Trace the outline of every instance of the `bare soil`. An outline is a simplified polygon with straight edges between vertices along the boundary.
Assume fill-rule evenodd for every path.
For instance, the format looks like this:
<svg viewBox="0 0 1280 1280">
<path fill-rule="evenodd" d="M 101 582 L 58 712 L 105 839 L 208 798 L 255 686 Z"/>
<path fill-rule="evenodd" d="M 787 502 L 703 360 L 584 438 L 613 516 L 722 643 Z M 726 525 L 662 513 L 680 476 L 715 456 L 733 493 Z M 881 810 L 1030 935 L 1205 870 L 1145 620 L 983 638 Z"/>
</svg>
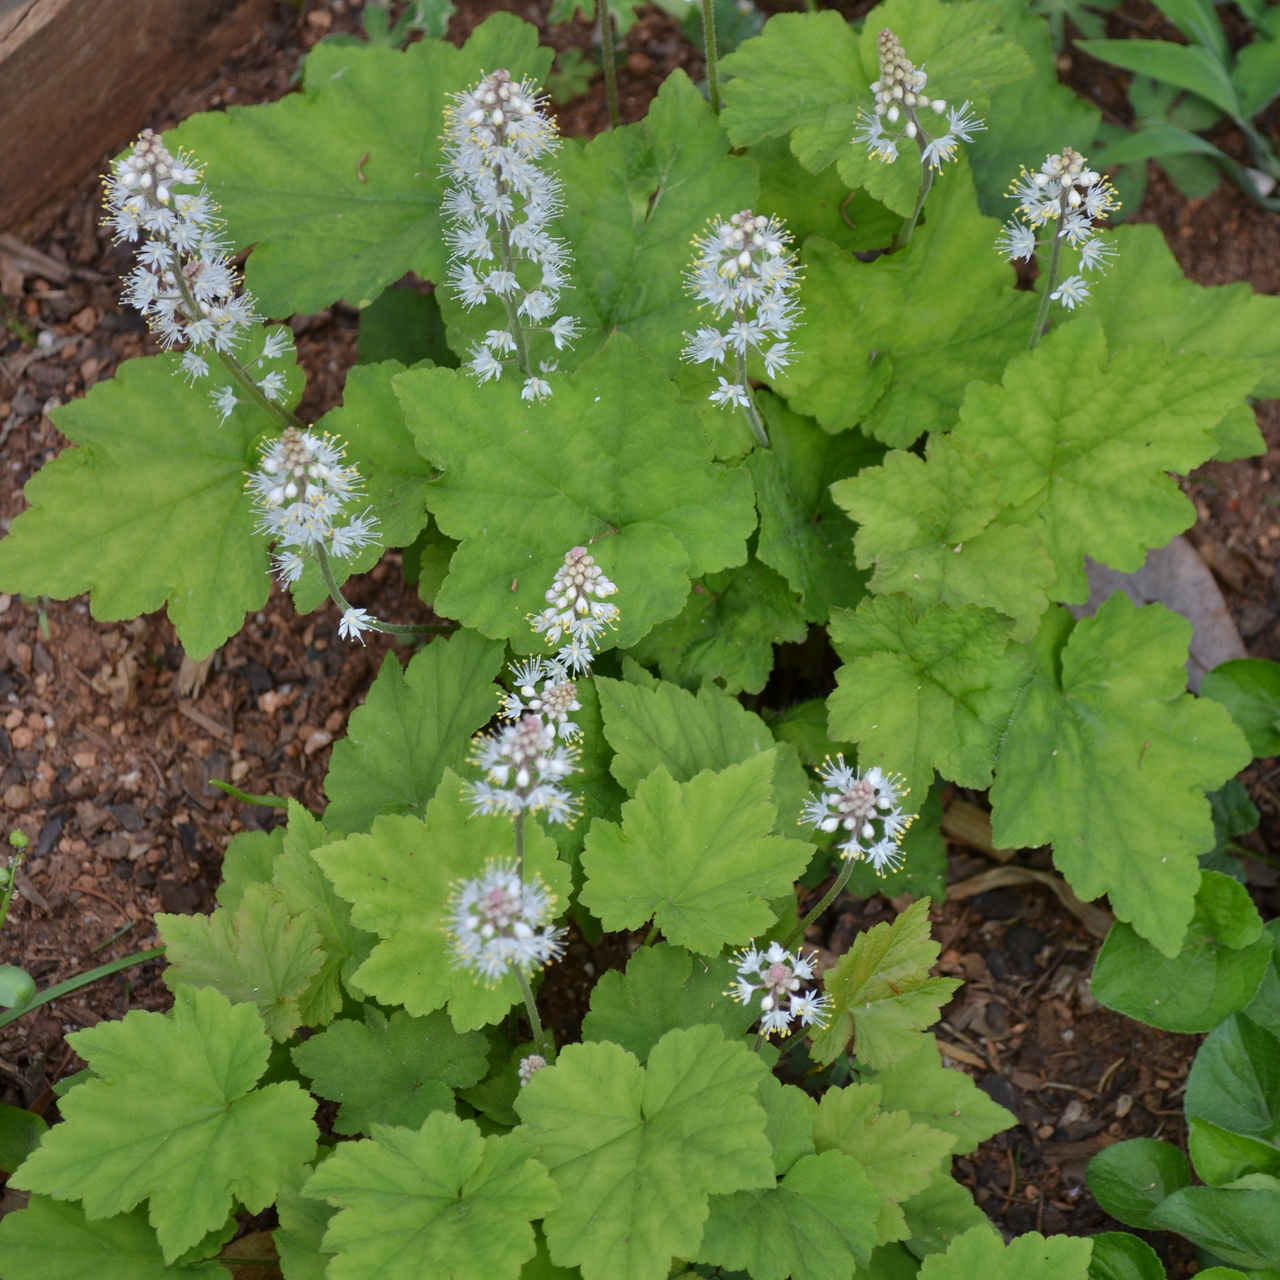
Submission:
<svg viewBox="0 0 1280 1280">
<path fill-rule="evenodd" d="M 279 822 L 277 810 L 241 806 L 208 783 L 225 778 L 249 793 L 286 794 L 319 811 L 330 748 L 384 660 L 406 661 L 406 653 L 376 636 L 364 649 L 340 644 L 331 605 L 303 618 L 279 590 L 201 672 L 190 668 L 163 613 L 116 625 L 92 621 L 85 600 L 45 603 L 0 597 L 0 818 L 32 839 L 31 856 L 0 947 L 0 960 L 26 966 L 42 987 L 155 943 L 154 913 L 211 911 L 223 852 L 237 830 Z M 1006 890 L 934 908 L 935 934 L 944 948 L 939 970 L 967 979 L 938 1029 L 954 1067 L 968 1072 L 1021 1121 L 956 1166 L 984 1209 L 1005 1232 L 1116 1230 L 1083 1185 L 1091 1154 L 1120 1138 L 1159 1135 L 1186 1146 L 1180 1099 L 1199 1037 L 1161 1033 L 1095 1006 L 1086 985 L 1098 944 L 1045 890 Z M 120 306 L 118 278 L 130 260 L 99 233 L 97 181 L 87 181 L 79 196 L 17 232 L 71 272 L 61 283 L 32 273 L 4 290 L 26 321 L 60 340 L 36 357 L 0 329 L 0 535 L 24 508 L 24 482 L 66 444 L 47 414 L 154 346 L 139 318 Z M 1266 402 L 1257 411 L 1270 449 L 1265 457 L 1203 467 L 1185 482 L 1199 514 L 1191 536 L 1217 576 L 1251 655 L 1280 659 L 1280 492 L 1280 403 Z M 1280 293 L 1280 222 L 1226 183 L 1204 200 L 1186 200 L 1154 165 L 1138 219 L 1158 224 L 1189 277 L 1207 285 L 1245 279 L 1259 292 Z M 169 997 L 154 962 L 90 986 L 0 1030 L 0 1099 L 53 1115 L 52 1083 L 81 1067 L 64 1034 L 135 1008 L 165 1008 Z M 358 5 L 332 0 L 297 16 L 286 6 L 204 84 L 190 87 L 156 111 L 151 126 L 166 129 L 196 111 L 274 100 L 289 92 L 302 55 L 328 31 L 359 31 Z M 619 82 L 624 121 L 641 119 L 663 79 L 677 66 L 700 80 L 703 62 L 669 14 L 647 6 L 623 43 Z M 346 371 L 355 361 L 356 313 L 341 304 L 291 321 L 309 381 L 300 416 L 312 422 L 340 401 Z M 624 965 L 639 940 L 613 934 L 592 948 L 575 932 L 566 961 L 549 973 L 542 995 L 560 1041 L 576 1039 L 596 975 Z M 545 43 L 601 61 L 589 22 L 547 25 L 548 3 L 463 1 L 448 34 L 458 43 L 489 13 L 502 7 L 537 25 Z M 810 933 L 829 959 L 848 950 L 858 932 L 895 915 L 894 903 L 842 896 Z M 400 620 L 430 621 L 393 552 L 350 595 Z M 1061 77 L 1119 121 L 1127 114 L 1121 74 L 1073 50 L 1059 61 Z M 813 696 L 825 692 L 831 664 L 810 644 L 786 647 L 768 696 Z M 1242 775 L 1264 818 L 1251 846 L 1263 856 L 1280 854 L 1280 764 L 1266 759 Z M 590 136 L 607 124 L 602 77 L 597 73 L 587 92 L 558 111 L 565 133 Z M 1163 17 L 1145 0 L 1128 0 L 1108 19 L 1113 34 L 1171 35 Z M 1250 889 L 1266 917 L 1280 913 L 1276 872 L 1257 859 Z M 1176 1276 L 1196 1271 L 1193 1250 L 1177 1237 L 1148 1235 Z M 957 882 L 988 867 L 980 852 L 953 843 L 949 879 Z M 1022 852 L 1019 861 L 1045 870 L 1047 851 Z M 1218 144 L 1238 151 L 1243 142 L 1225 130 Z M 839 6 L 855 17 L 871 5 Z"/>
</svg>

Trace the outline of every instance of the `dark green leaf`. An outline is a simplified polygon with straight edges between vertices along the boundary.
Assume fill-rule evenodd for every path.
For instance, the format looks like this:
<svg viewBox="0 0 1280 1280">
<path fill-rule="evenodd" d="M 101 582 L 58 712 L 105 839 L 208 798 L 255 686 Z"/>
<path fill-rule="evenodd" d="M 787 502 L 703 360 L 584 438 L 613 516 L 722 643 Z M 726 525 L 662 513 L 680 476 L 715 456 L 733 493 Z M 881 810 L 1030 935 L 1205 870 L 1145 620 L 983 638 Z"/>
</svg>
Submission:
<svg viewBox="0 0 1280 1280">
<path fill-rule="evenodd" d="M 1120 1142 L 1104 1149 L 1090 1160 L 1087 1175 L 1089 1188 L 1105 1211 L 1129 1226 L 1149 1229 L 1151 1211 L 1175 1191 L 1190 1184 L 1190 1172 L 1186 1158 L 1178 1148 L 1170 1143 L 1144 1138 Z"/>
<path fill-rule="evenodd" d="M 1263 932 L 1258 912 L 1243 885 L 1217 872 L 1203 871 L 1195 912 L 1179 955 L 1169 959 L 1119 920 L 1112 928 L 1095 964 L 1090 991 L 1102 1004 L 1154 1026 L 1176 1032 L 1207 1032 L 1217 1026 L 1226 1016 L 1247 1006 L 1255 995 L 1271 957 L 1273 939 Z"/>
<path fill-rule="evenodd" d="M 42 1135 L 48 1131 L 48 1124 L 37 1114 L 19 1107 L 4 1104 L 0 1104 L 0 1173 L 13 1173 L 39 1144 Z"/>
<path fill-rule="evenodd" d="M 435 293 L 419 293 L 416 289 L 391 287 L 384 290 L 360 315 L 357 345 L 357 363 L 364 364 L 395 360 L 407 368 L 426 358 L 436 365 L 458 367 L 458 358 L 446 344 L 444 323 Z"/>
<path fill-rule="evenodd" d="M 1200 46 L 1181 46 L 1165 40 L 1087 40 L 1078 42 L 1079 48 L 1096 58 L 1144 75 L 1148 75 L 1200 95 L 1232 116 L 1241 116 L 1241 107 L 1235 90 L 1221 60 L 1212 52 Z"/>
<path fill-rule="evenodd" d="M 1150 1215 L 1150 1225 L 1159 1229 L 1178 1232 L 1226 1263 L 1248 1270 L 1280 1269 L 1280 1190 L 1183 1187 L 1155 1208 Z"/>
<path fill-rule="evenodd" d="M 1185 1105 L 1188 1117 L 1201 1117 L 1232 1133 L 1248 1136 L 1275 1144 L 1280 1134 L 1280 1039 L 1244 1015 L 1237 1014 L 1225 1020 L 1205 1041 L 1197 1054 L 1188 1081 Z"/>
<path fill-rule="evenodd" d="M 1201 685 L 1201 695 L 1222 703 L 1245 733 L 1254 756 L 1261 757 L 1280 755 L 1280 664 L 1269 660 L 1245 658 L 1232 660 L 1221 664 L 1205 675 Z"/>
<path fill-rule="evenodd" d="M 1137 1236 L 1124 1232 L 1103 1232 L 1091 1237 L 1093 1248 L 1088 1272 L 1089 1280 L 1166 1280 L 1166 1273 L 1158 1256 L 1148 1243 Z"/>
</svg>

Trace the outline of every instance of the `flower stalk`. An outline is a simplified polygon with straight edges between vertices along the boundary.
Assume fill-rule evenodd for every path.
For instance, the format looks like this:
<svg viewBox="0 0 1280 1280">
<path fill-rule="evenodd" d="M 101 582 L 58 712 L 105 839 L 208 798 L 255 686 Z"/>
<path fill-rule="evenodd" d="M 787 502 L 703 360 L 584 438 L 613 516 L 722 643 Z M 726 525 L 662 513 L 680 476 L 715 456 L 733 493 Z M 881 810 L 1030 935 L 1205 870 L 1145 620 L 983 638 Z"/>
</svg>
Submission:
<svg viewBox="0 0 1280 1280">
<path fill-rule="evenodd" d="M 621 124 L 612 11 L 608 0 L 598 0 L 600 19 L 602 56 L 610 130 L 618 128 Z"/>
<path fill-rule="evenodd" d="M 718 73 L 718 53 L 715 24 L 714 0 L 702 0 L 702 14 L 706 64 L 710 105 L 715 113 L 719 114 L 721 110 L 721 100 Z"/>
</svg>

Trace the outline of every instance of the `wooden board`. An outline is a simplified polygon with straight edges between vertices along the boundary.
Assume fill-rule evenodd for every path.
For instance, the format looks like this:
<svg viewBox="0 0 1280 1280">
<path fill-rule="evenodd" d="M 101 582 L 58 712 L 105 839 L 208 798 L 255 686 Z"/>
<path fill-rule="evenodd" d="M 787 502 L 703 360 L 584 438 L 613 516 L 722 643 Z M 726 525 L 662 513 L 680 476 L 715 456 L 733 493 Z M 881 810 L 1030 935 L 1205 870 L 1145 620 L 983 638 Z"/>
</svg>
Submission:
<svg viewBox="0 0 1280 1280">
<path fill-rule="evenodd" d="M 251 36 L 254 26 L 274 14 L 274 0 L 0 0 L 0 231 L 16 231 L 48 203 L 83 183 L 137 132 L 158 100 L 185 79 L 206 76 Z"/>
</svg>

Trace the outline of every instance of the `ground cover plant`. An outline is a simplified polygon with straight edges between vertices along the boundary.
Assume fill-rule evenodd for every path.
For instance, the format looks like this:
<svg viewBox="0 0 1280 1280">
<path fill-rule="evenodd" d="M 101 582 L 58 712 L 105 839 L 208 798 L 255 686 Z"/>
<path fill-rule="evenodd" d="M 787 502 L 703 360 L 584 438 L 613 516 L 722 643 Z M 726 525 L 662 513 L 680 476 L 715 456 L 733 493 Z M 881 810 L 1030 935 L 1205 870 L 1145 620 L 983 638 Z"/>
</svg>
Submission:
<svg viewBox="0 0 1280 1280">
<path fill-rule="evenodd" d="M 1249 400 L 1280 388 L 1280 303 L 1185 282 L 1153 228 L 1107 226 L 1117 201 L 1046 67 L 1049 34 L 986 5 L 885 2 L 855 28 L 834 12 L 778 16 L 726 58 L 706 94 L 677 72 L 643 121 L 580 144 L 559 140 L 539 96 L 551 59 L 529 26 L 498 14 L 458 49 L 437 39 L 318 45 L 297 97 L 144 135 L 114 166 L 107 197 L 111 230 L 140 251 L 127 293 L 171 352 L 130 363 L 57 419 L 74 446 L 28 485 L 31 506 L 0 545 L 0 585 L 38 596 L 88 593 L 97 617 L 124 618 L 165 605 L 189 656 L 200 659 L 238 630 L 278 574 L 304 612 L 331 599 L 350 643 L 386 631 L 417 648 L 406 670 L 390 660 L 333 755 L 323 815 L 289 804 L 287 826 L 236 839 L 212 916 L 159 918 L 175 1005 L 77 1034 L 87 1070 L 61 1085 L 61 1124 L 23 1138 L 31 1152 L 10 1180 L 33 1200 L 0 1224 L 0 1269 L 8 1276 L 217 1274 L 238 1213 L 277 1208 L 276 1247 L 286 1276 L 814 1276 L 1122 1273 L 1126 1238 L 1000 1240 L 949 1166 L 1014 1118 L 942 1062 L 929 1028 L 958 984 L 935 976 L 926 900 L 944 892 L 934 778 L 989 791 L 998 847 L 1047 845 L 1080 898 L 1109 898 L 1121 978 L 1107 998 L 1136 1017 L 1168 988 L 1187 1029 L 1261 1026 L 1248 1011 L 1274 998 L 1274 957 L 1219 866 L 1213 801 L 1275 731 L 1271 668 L 1224 674 L 1199 699 L 1184 691 L 1189 624 L 1117 595 L 1080 622 L 1087 558 L 1127 571 L 1195 519 L 1171 475 L 1261 448 Z M 262 320 L 350 299 L 370 314 L 406 271 L 436 285 L 408 305 L 449 341 L 437 359 L 371 360 L 349 377 L 343 405 L 311 428 L 291 415 L 302 390 L 289 329 Z M 538 1012 L 538 979 L 560 956 L 568 918 L 582 931 L 642 934 L 627 970 L 600 978 L 580 1044 L 555 1045 Z M 824 627 L 842 662 L 834 695 L 763 719 L 736 698 L 765 688 L 778 644 Z M 919 901 L 817 975 L 804 929 L 848 883 L 913 893 Z M 344 586 L 390 546 L 407 549 L 439 623 L 409 627 L 347 602 Z M 1245 1217 L 1205 1246 L 1242 1267 L 1276 1261 L 1239 1238 L 1271 1203 L 1273 1173 L 1255 1148 L 1219 1182 Z M 1266 1120 L 1231 1127 L 1221 1143 L 1274 1145 Z M 9 973 L 11 1018 L 48 996 Z M 800 878 L 829 887 L 801 920 L 793 887 Z M 1036 261 L 1037 289 L 1020 289 L 1009 261 Z M 842 1073 L 832 1088 L 794 1068 L 799 1061 Z M 1013 181 L 1008 219 L 984 213 Z M 243 288 L 231 255 L 251 245 Z"/>
</svg>

